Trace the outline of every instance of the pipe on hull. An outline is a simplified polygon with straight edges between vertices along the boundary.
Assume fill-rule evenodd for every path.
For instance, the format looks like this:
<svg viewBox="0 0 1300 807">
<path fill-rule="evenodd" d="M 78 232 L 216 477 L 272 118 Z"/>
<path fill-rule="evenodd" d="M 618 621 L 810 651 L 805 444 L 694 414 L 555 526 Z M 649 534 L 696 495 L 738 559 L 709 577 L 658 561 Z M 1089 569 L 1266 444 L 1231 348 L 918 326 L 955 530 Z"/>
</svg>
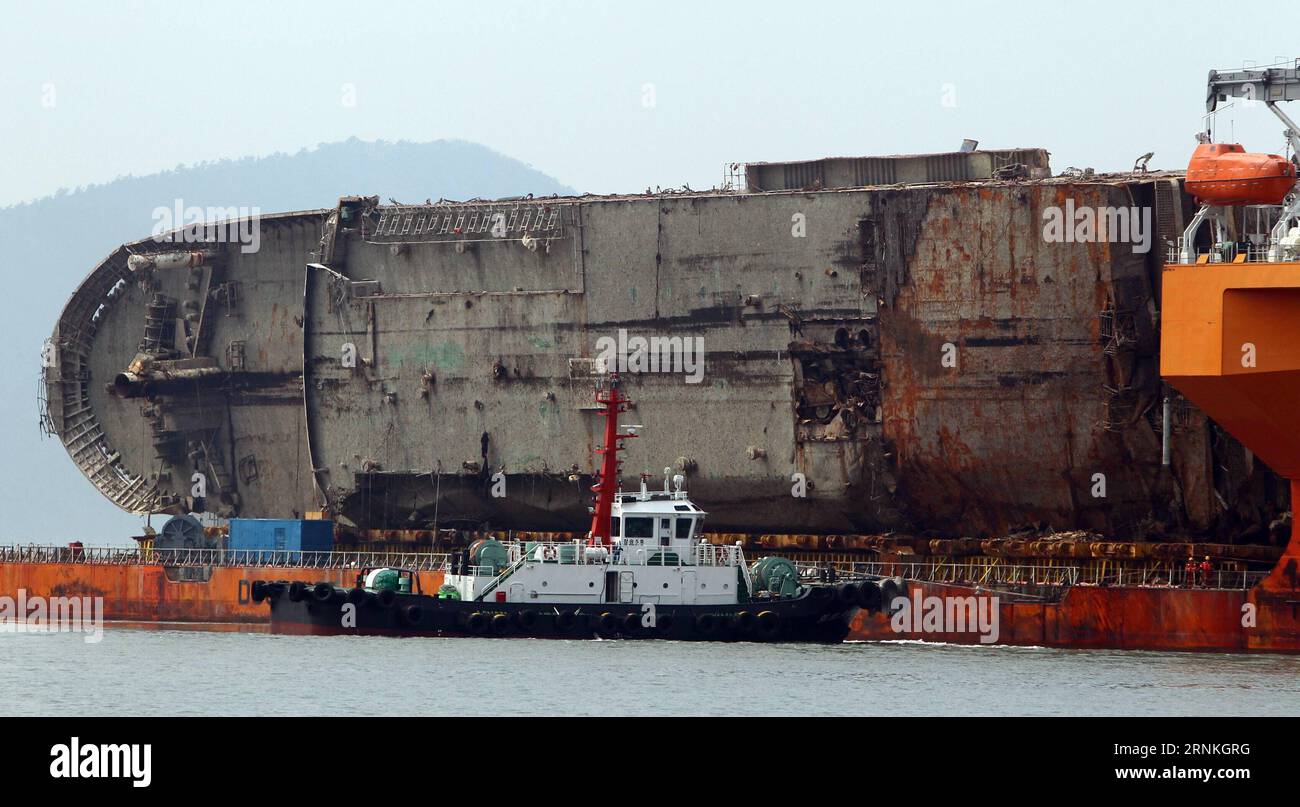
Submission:
<svg viewBox="0 0 1300 807">
<path fill-rule="evenodd" d="M 218 367 L 204 367 L 168 371 L 160 370 L 141 372 L 126 371 L 117 375 L 113 383 L 114 392 L 120 397 L 131 398 L 166 392 L 181 386 L 214 379 L 223 375 L 225 371 Z"/>
</svg>

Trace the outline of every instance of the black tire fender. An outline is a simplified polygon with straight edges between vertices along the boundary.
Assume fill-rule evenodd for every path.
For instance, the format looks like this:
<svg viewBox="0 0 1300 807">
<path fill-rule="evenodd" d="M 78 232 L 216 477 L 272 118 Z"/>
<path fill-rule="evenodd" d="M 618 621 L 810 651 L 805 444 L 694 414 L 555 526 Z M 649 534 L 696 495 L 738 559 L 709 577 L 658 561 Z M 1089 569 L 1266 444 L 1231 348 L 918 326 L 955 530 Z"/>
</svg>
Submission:
<svg viewBox="0 0 1300 807">
<path fill-rule="evenodd" d="M 900 589 L 894 578 L 886 578 L 880 582 L 881 606 L 886 612 L 892 615 L 894 611 L 893 601 L 900 595 Z"/>
<path fill-rule="evenodd" d="M 611 612 L 602 612 L 597 621 L 599 631 L 602 635 L 611 636 L 617 632 L 617 620 Z"/>
<path fill-rule="evenodd" d="M 412 627 L 420 625 L 424 616 L 424 609 L 419 604 L 412 604 L 403 608 L 400 612 L 404 623 Z"/>
<path fill-rule="evenodd" d="M 769 610 L 760 612 L 756 618 L 756 628 L 758 635 L 768 639 L 774 638 L 780 633 L 781 625 L 780 614 Z"/>
<path fill-rule="evenodd" d="M 755 616 L 751 611 L 743 610 L 736 614 L 735 621 L 736 627 L 741 633 L 746 634 L 752 632 L 755 626 Z"/>
<path fill-rule="evenodd" d="M 868 580 L 860 583 L 857 590 L 858 605 L 862 608 L 874 613 L 880 610 L 882 601 L 881 588 L 877 582 Z"/>
</svg>

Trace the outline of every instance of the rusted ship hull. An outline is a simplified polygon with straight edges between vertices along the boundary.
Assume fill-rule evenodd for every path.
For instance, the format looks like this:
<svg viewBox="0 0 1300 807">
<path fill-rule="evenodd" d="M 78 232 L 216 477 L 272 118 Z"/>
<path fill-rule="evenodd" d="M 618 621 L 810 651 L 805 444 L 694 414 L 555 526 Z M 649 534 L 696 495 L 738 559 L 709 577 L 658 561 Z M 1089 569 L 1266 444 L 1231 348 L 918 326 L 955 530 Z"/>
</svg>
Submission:
<svg viewBox="0 0 1300 807">
<path fill-rule="evenodd" d="M 1300 540 L 1292 539 L 1271 571 L 1256 584 L 1234 588 L 1197 587 L 1196 577 L 1180 581 L 1182 585 L 1120 586 L 1075 585 L 1061 588 L 1038 601 L 1001 592 L 996 588 L 938 582 L 914 581 L 910 593 L 916 609 L 921 609 L 927 597 L 947 607 L 973 598 L 997 598 L 996 644 L 1066 648 L 1176 651 L 1300 653 Z M 928 630 L 922 619 L 892 621 L 887 615 L 860 614 L 852 625 L 849 640 L 911 640 L 979 645 L 992 631 L 982 631 L 968 619 L 963 626 L 935 620 L 939 630 Z"/>
<path fill-rule="evenodd" d="M 1157 322 L 1158 246 L 1141 253 L 1128 243 L 1057 243 L 1043 236 L 1044 214 L 1054 209 L 1154 208 L 1152 244 L 1179 230 L 1188 201 L 1177 175 L 971 181 L 971 170 L 930 171 L 919 185 L 899 186 L 906 164 L 817 165 L 753 175 L 772 190 L 400 205 L 349 197 L 332 209 L 261 217 L 257 252 L 230 243 L 136 242 L 115 250 L 75 292 L 52 335 L 57 361 L 45 372 L 48 424 L 89 479 L 118 506 L 133 512 L 210 511 L 229 516 L 285 518 L 325 508 L 358 531 L 490 524 L 495 528 L 571 530 L 585 518 L 599 420 L 585 406 L 598 339 L 620 335 L 703 340 L 705 366 L 700 385 L 676 373 L 625 373 L 647 430 L 674 442 L 631 446 L 628 468 L 656 470 L 673 456 L 718 530 L 745 532 L 934 532 L 953 536 L 995 534 L 1030 523 L 1136 538 L 1163 532 L 1257 538 L 1287 505 L 1286 487 L 1185 401 L 1174 401 L 1170 467 L 1161 467 Z M 807 482 L 804 497 L 790 496 L 795 473 Z M 205 496 L 192 492 L 195 473 L 207 479 Z M 856 187 L 833 187 L 838 170 Z"/>
<path fill-rule="evenodd" d="M 1255 593 L 1243 591 L 1073 587 L 1064 592 L 1059 602 L 999 602 L 997 638 L 987 644 L 1082 649 L 1231 652 L 1300 652 L 1300 622 L 1291 616 L 1291 606 L 1268 606 L 1260 611 L 1264 625 L 1254 630 L 1242 626 L 1245 605 L 1255 602 Z M 909 640 L 974 645 L 982 644 L 980 632 L 973 630 L 913 630 L 910 622 L 897 631 L 886 615 L 860 615 L 851 628 L 849 639 L 863 641 Z M 968 587 L 931 583 L 915 583 L 915 597 L 937 597 L 948 601 L 976 596 L 977 591 Z"/>
</svg>

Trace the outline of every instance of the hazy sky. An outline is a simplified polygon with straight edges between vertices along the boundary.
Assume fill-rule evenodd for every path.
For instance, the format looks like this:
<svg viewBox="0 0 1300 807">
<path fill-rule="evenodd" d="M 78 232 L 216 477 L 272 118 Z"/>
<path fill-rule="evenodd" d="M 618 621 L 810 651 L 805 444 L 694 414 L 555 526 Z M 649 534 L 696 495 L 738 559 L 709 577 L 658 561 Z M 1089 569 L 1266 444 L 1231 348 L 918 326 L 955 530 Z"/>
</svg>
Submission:
<svg viewBox="0 0 1300 807">
<path fill-rule="evenodd" d="M 420 140 L 463 137 L 529 163 L 574 187 L 593 192 L 642 190 L 648 185 L 707 187 L 719 181 L 725 162 L 952 150 L 967 136 L 989 147 L 1042 146 L 1053 152 L 1053 165 L 1127 169 L 1137 155 L 1154 149 L 1153 167 L 1183 167 L 1201 121 L 1206 70 L 1300 55 L 1300 42 L 1289 25 L 1263 23 L 1269 12 L 1228 25 L 1232 4 L 913 2 L 555 2 L 419 3 L 291 2 L 25 3 L 3 0 L 0 147 L 0 206 L 84 184 L 206 160 L 287 151 L 349 137 Z M 1230 111 L 1221 122 L 1255 149 L 1281 150 L 1280 128 L 1263 108 Z"/>
</svg>

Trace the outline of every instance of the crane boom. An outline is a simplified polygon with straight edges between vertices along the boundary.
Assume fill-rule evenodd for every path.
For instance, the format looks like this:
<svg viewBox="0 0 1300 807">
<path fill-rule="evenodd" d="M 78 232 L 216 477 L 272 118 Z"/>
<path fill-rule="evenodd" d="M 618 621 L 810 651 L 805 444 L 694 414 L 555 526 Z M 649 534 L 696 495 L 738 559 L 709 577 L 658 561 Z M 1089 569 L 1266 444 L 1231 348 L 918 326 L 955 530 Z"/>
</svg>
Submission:
<svg viewBox="0 0 1300 807">
<path fill-rule="evenodd" d="M 1207 112 L 1214 113 L 1220 103 L 1230 98 L 1241 98 L 1251 101 L 1263 102 L 1287 127 L 1286 136 L 1294 152 L 1300 155 L 1300 127 L 1277 104 L 1300 99 L 1300 58 L 1287 67 L 1278 66 L 1221 72 L 1211 70 L 1207 79 L 1206 102 Z"/>
<path fill-rule="evenodd" d="M 1214 112 L 1220 102 L 1226 101 L 1230 96 L 1271 103 L 1300 100 L 1300 60 L 1291 66 L 1236 70 L 1228 72 L 1210 71 L 1207 83 L 1207 112 Z"/>
</svg>

